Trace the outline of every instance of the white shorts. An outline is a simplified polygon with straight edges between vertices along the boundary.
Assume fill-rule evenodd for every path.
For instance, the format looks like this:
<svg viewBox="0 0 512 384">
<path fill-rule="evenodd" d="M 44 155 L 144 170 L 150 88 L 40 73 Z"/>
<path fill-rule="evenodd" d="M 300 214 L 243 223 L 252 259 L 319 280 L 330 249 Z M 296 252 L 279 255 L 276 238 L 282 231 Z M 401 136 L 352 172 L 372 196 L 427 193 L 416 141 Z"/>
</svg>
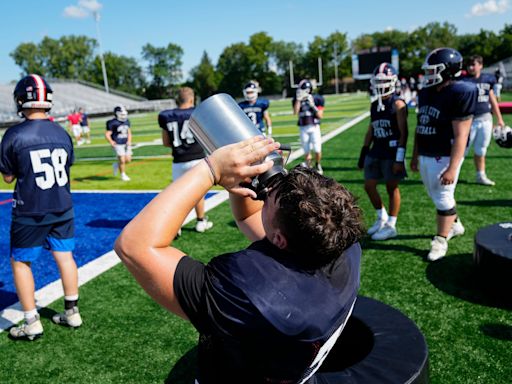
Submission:
<svg viewBox="0 0 512 384">
<path fill-rule="evenodd" d="M 173 163 L 172 166 L 172 176 L 173 180 L 176 180 L 185 174 L 188 170 L 192 168 L 200 162 L 202 161 L 202 159 L 198 159 L 196 160 L 192 160 L 187 162 Z"/>
<path fill-rule="evenodd" d="M 89 133 L 90 131 L 90 127 L 88 126 L 81 126 L 83 134 L 84 133 Z"/>
<path fill-rule="evenodd" d="M 433 157 L 419 156 L 421 178 L 425 187 L 437 210 L 445 211 L 454 208 L 456 204 L 454 196 L 455 190 L 463 160 L 462 159 L 456 171 L 455 179 L 453 184 L 445 185 L 441 184 L 440 176 L 449 167 L 450 157 L 446 156 L 442 157 Z"/>
<path fill-rule="evenodd" d="M 493 90 L 495 94 L 495 95 L 498 99 L 501 95 L 501 91 L 503 86 L 501 83 L 498 83 L 494 84 Z"/>
<path fill-rule="evenodd" d="M 75 137 L 79 137 L 80 136 L 82 131 L 82 127 L 78 124 L 74 124 L 76 125 L 72 125 L 71 129 L 73 134 Z"/>
<path fill-rule="evenodd" d="M 118 157 L 125 156 L 130 156 L 132 155 L 132 151 L 131 146 L 129 146 L 126 144 L 116 144 L 114 148 L 114 150 L 115 152 Z"/>
<path fill-rule="evenodd" d="M 321 135 L 320 126 L 317 124 L 311 124 L 313 125 L 300 126 L 300 137 L 302 148 L 306 154 L 312 150 L 316 153 L 321 153 L 322 144 L 321 139 Z"/>
<path fill-rule="evenodd" d="M 471 127 L 469 139 L 469 144 L 466 151 L 466 155 L 471 147 L 473 146 L 475 155 L 480 156 L 485 156 L 492 137 L 492 130 L 493 122 L 491 113 L 485 113 L 487 114 L 480 115 L 474 118 Z"/>
</svg>

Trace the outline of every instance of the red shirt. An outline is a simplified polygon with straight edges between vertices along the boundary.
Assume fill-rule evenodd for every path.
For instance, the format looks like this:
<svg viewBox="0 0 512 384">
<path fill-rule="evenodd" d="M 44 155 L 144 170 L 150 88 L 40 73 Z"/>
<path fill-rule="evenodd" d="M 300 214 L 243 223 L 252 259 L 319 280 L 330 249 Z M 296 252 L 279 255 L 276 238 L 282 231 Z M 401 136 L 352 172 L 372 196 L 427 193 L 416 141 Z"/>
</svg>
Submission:
<svg viewBox="0 0 512 384">
<path fill-rule="evenodd" d="M 81 118 L 81 114 L 79 113 L 74 113 L 67 116 L 67 117 L 69 121 L 72 125 L 76 125 L 80 123 Z"/>
</svg>

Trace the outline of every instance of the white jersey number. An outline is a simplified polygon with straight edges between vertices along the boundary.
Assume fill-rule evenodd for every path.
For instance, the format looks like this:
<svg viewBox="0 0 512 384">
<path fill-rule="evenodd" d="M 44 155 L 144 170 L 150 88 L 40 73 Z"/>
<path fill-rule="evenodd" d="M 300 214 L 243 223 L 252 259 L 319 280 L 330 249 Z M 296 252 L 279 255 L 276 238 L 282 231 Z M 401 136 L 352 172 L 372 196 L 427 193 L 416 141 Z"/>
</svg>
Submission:
<svg viewBox="0 0 512 384">
<path fill-rule="evenodd" d="M 194 137 L 189 127 L 189 120 L 183 121 L 181 132 L 180 133 L 178 122 L 176 121 L 168 122 L 167 127 L 168 131 L 173 133 L 173 146 L 178 147 L 183 144 L 183 140 L 188 144 L 193 144 L 195 141 Z"/>
<path fill-rule="evenodd" d="M 52 188 L 56 182 L 61 187 L 66 185 L 68 181 L 68 176 L 65 167 L 67 161 L 68 155 L 65 149 L 61 148 L 56 148 L 51 153 L 49 149 L 34 150 L 30 152 L 31 163 L 34 174 L 39 173 L 44 173 L 44 175 L 35 177 L 36 184 L 38 187 L 44 190 Z M 42 160 L 47 158 L 51 158 L 51 162 L 42 162 Z"/>
</svg>

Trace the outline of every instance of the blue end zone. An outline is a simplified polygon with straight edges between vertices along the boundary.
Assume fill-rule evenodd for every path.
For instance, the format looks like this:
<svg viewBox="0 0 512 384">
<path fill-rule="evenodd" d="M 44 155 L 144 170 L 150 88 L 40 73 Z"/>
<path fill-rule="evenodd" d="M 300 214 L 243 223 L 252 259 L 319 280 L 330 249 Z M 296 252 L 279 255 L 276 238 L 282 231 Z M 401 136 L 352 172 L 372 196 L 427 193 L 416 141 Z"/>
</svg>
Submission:
<svg viewBox="0 0 512 384">
<path fill-rule="evenodd" d="M 114 242 L 124 227 L 157 193 L 73 193 L 73 197 L 75 212 L 75 249 L 74 254 L 76 262 L 79 267 L 112 250 Z M 0 311 L 18 301 L 13 280 L 9 257 L 10 251 L 9 239 L 11 216 L 11 204 L 4 202 L 12 197 L 12 193 L 0 193 L 0 202 L 5 203 L 0 206 Z M 32 269 L 34 276 L 37 290 L 60 278 L 57 267 L 50 252 L 45 250 L 39 259 L 32 264 Z M 209 192 L 205 198 L 213 196 L 216 192 Z"/>
</svg>

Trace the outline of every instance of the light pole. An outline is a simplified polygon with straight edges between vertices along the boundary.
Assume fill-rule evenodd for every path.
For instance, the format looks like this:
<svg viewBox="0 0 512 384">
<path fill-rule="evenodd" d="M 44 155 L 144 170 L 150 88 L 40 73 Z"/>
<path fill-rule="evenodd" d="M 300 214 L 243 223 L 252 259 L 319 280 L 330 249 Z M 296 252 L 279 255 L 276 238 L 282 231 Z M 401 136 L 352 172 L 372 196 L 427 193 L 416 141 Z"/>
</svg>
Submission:
<svg viewBox="0 0 512 384">
<path fill-rule="evenodd" d="M 101 64 L 104 83 L 105 90 L 108 94 L 109 93 L 109 89 L 108 80 L 105 63 L 102 51 L 101 38 L 100 33 L 100 29 L 99 25 L 100 15 L 98 11 L 94 11 L 93 14 L 96 24 L 96 28 L 98 41 L 99 51 L 99 55 Z"/>
<path fill-rule="evenodd" d="M 337 94 L 339 93 L 338 74 L 338 56 L 337 52 L 338 44 L 336 43 L 334 43 L 334 52 L 333 52 L 335 72 L 335 94 Z"/>
</svg>

